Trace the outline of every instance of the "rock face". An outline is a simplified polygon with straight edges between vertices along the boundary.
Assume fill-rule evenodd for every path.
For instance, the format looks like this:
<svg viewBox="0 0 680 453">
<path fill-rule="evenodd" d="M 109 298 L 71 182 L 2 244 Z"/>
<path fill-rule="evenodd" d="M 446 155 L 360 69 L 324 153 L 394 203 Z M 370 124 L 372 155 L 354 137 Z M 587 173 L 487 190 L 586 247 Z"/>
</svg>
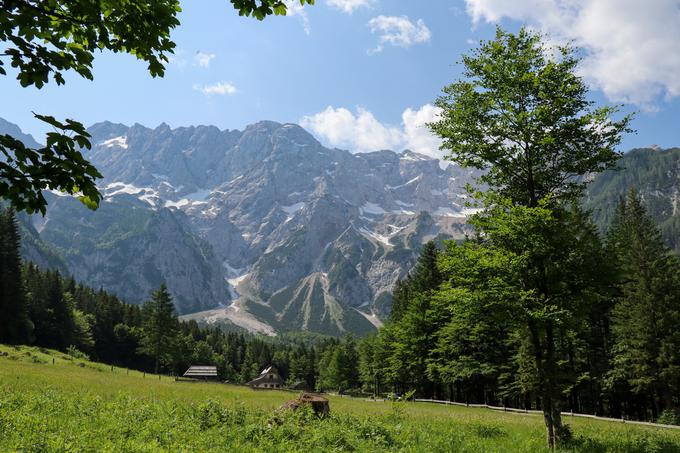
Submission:
<svg viewBox="0 0 680 453">
<path fill-rule="evenodd" d="M 91 212 L 70 198 L 51 195 L 47 218 L 35 217 L 31 220 L 42 241 L 56 249 L 71 271 L 82 282 L 112 290 L 130 302 L 142 302 L 163 279 L 175 297 L 178 310 L 196 319 L 215 323 L 226 322 L 265 332 L 307 330 L 337 335 L 347 332 L 363 334 L 374 329 L 389 312 L 392 285 L 412 266 L 423 243 L 431 239 L 462 238 L 468 230 L 464 222 L 469 212 L 464 187 L 472 179 L 472 172 L 452 166 L 441 168 L 439 161 L 411 152 L 378 151 L 361 155 L 324 147 L 298 125 L 263 121 L 240 131 L 226 131 L 204 126 L 172 129 L 165 124 L 153 129 L 102 122 L 91 127 L 93 149 L 85 154 L 106 177 L 99 184 L 106 198 L 97 212 Z"/>
</svg>

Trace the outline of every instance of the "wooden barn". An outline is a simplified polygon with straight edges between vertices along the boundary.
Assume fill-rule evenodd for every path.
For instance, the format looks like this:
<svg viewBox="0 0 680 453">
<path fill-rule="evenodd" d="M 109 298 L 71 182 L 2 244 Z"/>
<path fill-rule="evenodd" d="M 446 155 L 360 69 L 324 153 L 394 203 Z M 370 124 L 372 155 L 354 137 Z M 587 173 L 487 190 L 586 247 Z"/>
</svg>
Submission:
<svg viewBox="0 0 680 453">
<path fill-rule="evenodd" d="M 283 387 L 283 382 L 277 371 L 273 366 L 269 366 L 262 371 L 259 376 L 246 384 L 247 385 L 253 388 L 260 389 L 279 389 Z"/>
<path fill-rule="evenodd" d="M 190 366 L 189 368 L 183 375 L 184 378 L 198 379 L 209 380 L 218 380 L 217 367 L 215 366 Z"/>
</svg>

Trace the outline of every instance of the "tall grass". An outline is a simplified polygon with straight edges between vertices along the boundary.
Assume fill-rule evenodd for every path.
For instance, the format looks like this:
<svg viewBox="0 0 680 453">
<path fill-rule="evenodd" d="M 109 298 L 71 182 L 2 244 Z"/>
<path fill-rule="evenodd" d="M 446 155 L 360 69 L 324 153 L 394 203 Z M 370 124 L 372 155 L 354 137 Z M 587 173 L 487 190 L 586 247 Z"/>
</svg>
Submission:
<svg viewBox="0 0 680 453">
<path fill-rule="evenodd" d="M 181 383 L 166 377 L 159 377 L 93 363 L 51 351 L 0 346 L 0 375 L 0 451 L 239 451 L 308 452 L 321 451 L 526 452 L 545 452 L 543 423 L 539 416 L 504 413 L 423 403 L 382 403 L 330 396 L 331 416 L 320 420 L 307 410 L 291 412 L 278 410 L 282 403 L 295 397 L 294 393 L 279 391 L 256 391 L 243 387 L 211 383 Z M 680 432 L 675 431 L 591 420 L 570 420 L 576 439 L 565 451 L 594 452 L 680 452 Z"/>
</svg>

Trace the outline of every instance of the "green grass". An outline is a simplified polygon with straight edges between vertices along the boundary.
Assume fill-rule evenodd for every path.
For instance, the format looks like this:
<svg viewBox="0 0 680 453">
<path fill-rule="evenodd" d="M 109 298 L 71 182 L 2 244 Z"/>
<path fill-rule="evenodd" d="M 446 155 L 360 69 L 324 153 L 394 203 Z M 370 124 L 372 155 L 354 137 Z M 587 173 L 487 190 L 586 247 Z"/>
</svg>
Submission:
<svg viewBox="0 0 680 453">
<path fill-rule="evenodd" d="M 415 451 L 432 452 L 447 451 L 478 452 L 545 451 L 541 416 L 506 413 L 423 403 L 382 403 L 330 396 L 331 417 L 320 421 L 307 411 L 287 412 L 278 410 L 282 403 L 295 397 L 294 393 L 279 391 L 254 391 L 244 387 L 211 383 L 186 383 L 121 369 L 74 359 L 61 353 L 25 347 L 15 348 L 0 345 L 0 351 L 10 355 L 0 357 L 0 451 L 280 451 Z M 602 452 L 680 452 L 680 431 L 593 420 L 565 418 L 572 427 L 576 439 L 565 451 Z"/>
</svg>

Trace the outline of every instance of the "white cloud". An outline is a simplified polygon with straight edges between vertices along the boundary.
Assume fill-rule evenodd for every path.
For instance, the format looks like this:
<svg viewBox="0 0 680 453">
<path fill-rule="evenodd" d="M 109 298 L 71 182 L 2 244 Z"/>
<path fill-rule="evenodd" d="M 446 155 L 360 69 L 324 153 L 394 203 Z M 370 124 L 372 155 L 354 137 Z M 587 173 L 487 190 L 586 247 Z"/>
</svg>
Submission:
<svg viewBox="0 0 680 453">
<path fill-rule="evenodd" d="M 363 108 L 357 108 L 355 113 L 345 108 L 335 108 L 330 106 L 321 112 L 301 118 L 300 124 L 308 129 L 327 145 L 347 149 L 353 152 L 368 152 L 383 149 L 391 149 L 397 151 L 407 149 L 439 159 L 443 155 L 439 150 L 440 140 L 429 131 L 425 124 L 436 119 L 439 112 L 438 108 L 427 103 L 418 109 L 407 108 L 402 114 L 402 124 L 398 126 L 389 125 L 381 122 L 369 111 Z"/>
<path fill-rule="evenodd" d="M 441 111 L 438 107 L 430 104 L 426 104 L 416 111 L 408 107 L 402 114 L 402 124 L 404 129 L 405 139 L 405 147 L 413 151 L 433 157 L 440 158 L 443 156 L 443 152 L 438 149 L 441 144 L 441 139 L 435 135 L 427 128 L 426 124 L 437 120 Z"/>
<path fill-rule="evenodd" d="M 356 9 L 363 7 L 369 7 L 373 6 L 376 2 L 376 0 L 327 0 L 327 3 L 331 6 L 342 11 L 342 12 L 350 14 Z"/>
<path fill-rule="evenodd" d="M 303 26 L 304 32 L 310 36 L 311 30 L 310 22 L 308 17 L 307 12 L 298 0 L 284 0 L 287 9 L 286 16 L 297 16 L 300 20 Z"/>
<path fill-rule="evenodd" d="M 208 96 L 215 95 L 233 95 L 238 91 L 236 87 L 230 82 L 218 82 L 213 84 L 203 85 L 194 84 L 193 87 L 194 90 L 199 91 Z"/>
<path fill-rule="evenodd" d="M 594 88 L 602 90 L 609 100 L 632 103 L 652 110 L 660 99 L 680 96 L 680 17 L 680 0 L 517 0 L 510 2 L 503 0 L 466 0 L 467 10 L 475 23 L 480 21 L 497 22 L 504 18 L 520 21 L 550 34 L 553 39 L 572 42 L 586 51 L 581 71 Z"/>
<path fill-rule="evenodd" d="M 431 38 L 431 32 L 422 19 L 418 19 L 414 24 L 407 16 L 385 16 L 381 15 L 371 19 L 368 23 L 372 33 L 378 33 L 378 46 L 368 52 L 373 53 L 381 52 L 384 48 L 385 44 L 407 48 L 414 44 L 429 42 Z"/>
<path fill-rule="evenodd" d="M 175 50 L 174 54 L 169 55 L 168 58 L 168 63 L 172 64 L 176 66 L 181 69 L 182 68 L 183 68 L 187 65 L 187 61 L 184 56 L 185 52 L 181 49 L 175 49 Z"/>
<path fill-rule="evenodd" d="M 194 56 L 194 60 L 195 64 L 201 67 L 205 67 L 205 68 L 209 67 L 211 60 L 215 59 L 215 54 L 211 53 L 206 53 L 199 51 L 198 50 Z"/>
</svg>

